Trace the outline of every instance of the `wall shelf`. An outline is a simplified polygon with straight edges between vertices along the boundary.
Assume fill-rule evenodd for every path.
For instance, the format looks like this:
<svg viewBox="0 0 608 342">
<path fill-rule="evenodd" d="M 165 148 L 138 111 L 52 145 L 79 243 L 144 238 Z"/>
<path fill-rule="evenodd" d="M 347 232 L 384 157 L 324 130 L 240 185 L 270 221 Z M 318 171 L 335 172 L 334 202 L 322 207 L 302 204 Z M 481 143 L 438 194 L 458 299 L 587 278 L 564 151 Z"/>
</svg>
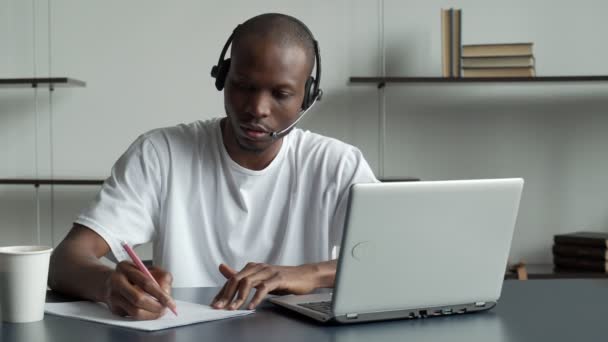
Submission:
<svg viewBox="0 0 608 342">
<path fill-rule="evenodd" d="M 52 77 L 50 78 L 0 78 L 0 88 L 23 88 L 27 87 L 32 88 L 36 88 L 40 86 L 48 86 L 51 90 L 57 87 L 86 87 L 86 82 L 77 79 L 66 77 Z"/>
<path fill-rule="evenodd" d="M 15 179 L 0 179 L 0 185 L 33 185 L 37 187 L 41 185 L 102 185 L 105 180 L 97 179 L 22 179 L 19 178 Z M 388 177 L 379 179 L 382 182 L 397 182 L 420 181 L 420 178 L 414 177 Z"/>
<path fill-rule="evenodd" d="M 380 88 L 384 87 L 387 83 L 437 83 L 441 84 L 458 83 L 528 83 L 551 82 L 597 82 L 608 81 L 608 75 L 574 75 L 570 76 L 547 76 L 525 77 L 469 77 L 465 78 L 427 77 L 401 77 L 397 76 L 377 77 L 360 77 L 354 76 L 349 79 L 350 83 L 371 84 L 375 84 Z"/>
<path fill-rule="evenodd" d="M 407 182 L 420 181 L 421 179 L 417 177 L 382 177 L 377 179 L 381 182 Z"/>
<path fill-rule="evenodd" d="M 16 179 L 0 179 L 0 184 L 11 185 L 33 185 L 37 187 L 41 185 L 102 185 L 105 180 L 95 179 L 22 179 L 18 178 Z"/>
</svg>

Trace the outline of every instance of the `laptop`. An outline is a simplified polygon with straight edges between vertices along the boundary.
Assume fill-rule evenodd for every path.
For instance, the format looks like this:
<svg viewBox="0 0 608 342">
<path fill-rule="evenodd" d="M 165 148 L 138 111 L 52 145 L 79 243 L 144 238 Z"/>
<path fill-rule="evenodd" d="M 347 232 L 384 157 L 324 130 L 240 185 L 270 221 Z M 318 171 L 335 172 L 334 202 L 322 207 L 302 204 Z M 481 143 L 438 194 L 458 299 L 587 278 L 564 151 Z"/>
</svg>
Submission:
<svg viewBox="0 0 608 342">
<path fill-rule="evenodd" d="M 391 319 L 416 318 L 462 314 L 487 310 L 495 306 L 500 296 L 523 185 L 523 178 L 503 179 L 404 182 L 359 184 L 351 186 L 333 293 L 303 294 L 269 298 L 271 302 L 323 322 L 352 323 Z"/>
</svg>

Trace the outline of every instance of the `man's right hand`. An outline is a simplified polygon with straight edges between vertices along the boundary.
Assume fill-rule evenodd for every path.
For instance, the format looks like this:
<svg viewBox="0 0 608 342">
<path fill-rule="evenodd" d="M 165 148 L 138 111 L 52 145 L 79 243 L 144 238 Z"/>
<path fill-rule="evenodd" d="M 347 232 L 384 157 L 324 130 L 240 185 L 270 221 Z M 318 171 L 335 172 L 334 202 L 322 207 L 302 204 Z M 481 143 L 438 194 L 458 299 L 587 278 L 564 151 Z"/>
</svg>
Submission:
<svg viewBox="0 0 608 342">
<path fill-rule="evenodd" d="M 150 272 L 154 277 L 160 286 L 157 285 L 143 273 L 132 263 L 127 261 L 123 261 L 118 264 L 114 272 L 111 272 L 106 281 L 106 290 L 105 301 L 113 313 L 122 316 L 129 316 L 138 320 L 147 320 L 156 319 L 162 316 L 168 307 L 175 308 L 175 302 L 170 296 L 172 277 L 170 273 L 155 267 L 149 268 Z"/>
<path fill-rule="evenodd" d="M 50 287 L 57 292 L 97 302 L 105 302 L 116 315 L 129 316 L 139 320 L 160 318 L 167 307 L 175 307 L 175 303 L 170 294 L 172 279 L 171 274 L 159 268 L 151 268 L 150 272 L 159 284 L 155 283 L 140 271 L 131 262 L 120 262 L 114 270 L 98 260 L 110 252 L 110 248 L 103 238 L 88 227 L 75 223 L 72 229 L 61 243 L 55 248 L 50 261 L 48 282 Z"/>
</svg>

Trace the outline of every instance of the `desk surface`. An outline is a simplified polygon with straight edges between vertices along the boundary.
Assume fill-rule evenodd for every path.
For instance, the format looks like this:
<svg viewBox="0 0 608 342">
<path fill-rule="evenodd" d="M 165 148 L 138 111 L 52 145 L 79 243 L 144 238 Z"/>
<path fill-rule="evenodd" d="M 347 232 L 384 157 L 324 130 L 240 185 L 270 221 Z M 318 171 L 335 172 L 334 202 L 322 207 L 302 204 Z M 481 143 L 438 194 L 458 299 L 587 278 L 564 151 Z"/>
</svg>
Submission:
<svg viewBox="0 0 608 342">
<path fill-rule="evenodd" d="M 0 323 L 2 341 L 6 342 L 131 341 L 161 342 L 176 341 L 316 341 L 373 341 L 377 342 L 392 341 L 519 341 L 598 341 L 606 339 L 606 319 L 608 315 L 608 280 L 559 280 L 506 281 L 499 304 L 489 312 L 445 317 L 372 323 L 344 326 L 323 326 L 265 302 L 253 315 L 220 321 L 204 323 L 155 332 L 143 332 L 48 315 L 40 322 L 25 324 Z M 175 289 L 174 295 L 179 299 L 207 304 L 215 294 L 215 288 Z"/>
</svg>

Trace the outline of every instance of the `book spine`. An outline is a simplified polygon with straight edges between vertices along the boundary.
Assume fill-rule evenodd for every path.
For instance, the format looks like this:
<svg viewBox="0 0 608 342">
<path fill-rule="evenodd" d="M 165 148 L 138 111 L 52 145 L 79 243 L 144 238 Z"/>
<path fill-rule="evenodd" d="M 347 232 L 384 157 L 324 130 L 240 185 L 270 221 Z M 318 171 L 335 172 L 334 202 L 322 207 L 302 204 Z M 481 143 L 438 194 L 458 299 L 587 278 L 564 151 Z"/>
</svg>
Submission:
<svg viewBox="0 0 608 342">
<path fill-rule="evenodd" d="M 463 77 L 531 77 L 535 76 L 534 68 L 528 67 L 524 68 L 516 67 L 510 67 L 508 68 L 463 68 Z"/>
<path fill-rule="evenodd" d="M 532 44 L 480 44 L 476 45 L 462 45 L 462 57 L 480 57 L 503 56 L 524 56 L 533 55 L 532 48 Z"/>
<path fill-rule="evenodd" d="M 442 49 L 441 53 L 442 61 L 442 77 L 451 77 L 451 50 L 450 48 L 452 43 L 451 38 L 450 10 L 448 9 L 441 9 L 441 27 Z"/>
<path fill-rule="evenodd" d="M 500 67 L 534 67 L 535 65 L 533 56 L 520 56 L 512 57 L 494 56 L 489 57 L 462 57 L 461 62 L 462 68 L 477 68 Z"/>
<path fill-rule="evenodd" d="M 454 64 L 453 57 L 454 54 L 453 49 L 454 44 L 453 39 L 453 32 L 454 24 L 453 26 L 454 18 L 453 8 L 448 9 L 448 30 L 447 35 L 449 36 L 448 57 L 448 77 L 452 77 Z"/>
<path fill-rule="evenodd" d="M 563 245 L 555 244 L 552 249 L 553 255 L 558 256 L 580 258 L 586 258 L 594 260 L 601 260 L 608 261 L 608 250 L 605 248 L 588 247 L 577 245 Z"/>
<path fill-rule="evenodd" d="M 608 273 L 608 263 L 602 260 L 598 261 L 594 260 L 590 260 L 579 258 L 573 258 L 557 256 L 554 256 L 554 265 L 559 268 L 567 269 L 580 270 L 584 270 L 602 272 Z"/>
<path fill-rule="evenodd" d="M 608 247 L 608 240 L 600 239 L 586 238 L 582 237 L 559 235 L 554 235 L 554 244 L 574 245 L 591 246 L 600 247 L 604 247 L 604 248 Z"/>
<path fill-rule="evenodd" d="M 461 75 L 461 25 L 462 13 L 461 9 L 456 9 L 452 11 L 452 49 L 452 77 L 459 78 Z"/>
</svg>

